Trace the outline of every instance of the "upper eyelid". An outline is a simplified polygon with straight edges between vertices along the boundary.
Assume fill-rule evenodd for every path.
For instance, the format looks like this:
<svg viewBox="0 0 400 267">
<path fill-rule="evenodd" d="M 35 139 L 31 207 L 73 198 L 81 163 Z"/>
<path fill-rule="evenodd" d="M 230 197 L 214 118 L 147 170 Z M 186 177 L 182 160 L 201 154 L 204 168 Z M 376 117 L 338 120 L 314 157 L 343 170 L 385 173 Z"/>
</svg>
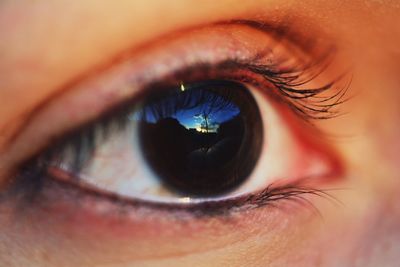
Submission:
<svg viewBox="0 0 400 267">
<path fill-rule="evenodd" d="M 312 55 L 313 39 L 311 35 L 306 38 L 304 34 L 299 34 L 292 25 L 296 22 L 287 20 L 284 24 L 282 20 L 275 23 L 277 24 L 269 23 L 265 20 L 234 19 L 230 20 L 217 22 L 187 29 L 183 33 L 190 30 L 205 27 L 211 27 L 214 25 L 245 25 L 264 33 L 264 34 L 273 36 L 273 38 L 283 40 L 289 40 L 291 44 L 295 44 L 290 48 L 300 48 L 305 54 Z M 65 83 L 61 88 L 73 88 L 82 81 L 92 76 L 106 71 L 109 67 L 122 61 L 132 53 L 122 53 L 122 57 L 121 55 L 114 58 L 108 63 L 98 67 L 72 80 Z M 35 114 L 41 110 L 43 106 L 61 94 L 65 94 L 66 89 L 58 89 L 56 93 L 45 99 L 34 108 L 27 116 L 23 118 L 25 126 L 29 121 Z M 334 43 L 324 35 L 324 40 L 329 40 L 322 46 L 324 51 L 332 49 Z M 16 139 L 16 136 L 12 136 L 11 141 Z M 320 35 L 320 32 L 316 33 Z"/>
<path fill-rule="evenodd" d="M 293 27 L 304 20 L 295 16 L 289 16 L 291 13 L 284 13 L 282 14 L 272 14 L 273 16 L 264 17 L 259 15 L 255 17 L 251 15 L 225 20 L 218 21 L 185 27 L 181 29 L 176 29 L 167 33 L 163 33 L 155 38 L 166 36 L 182 31 L 183 32 L 189 31 L 206 26 L 221 25 L 232 25 L 239 24 L 246 25 L 275 36 L 275 37 L 280 36 L 290 40 L 293 43 L 300 47 L 305 51 L 311 52 L 310 40 L 313 40 L 315 36 L 324 36 L 318 40 L 329 40 L 328 43 L 333 43 L 331 38 L 318 28 L 311 25 L 308 26 L 308 30 L 306 34 L 302 33 L 297 27 Z M 3 125 L 15 125 L 14 129 L 5 131 L 6 135 L 2 136 L 4 145 L 6 146 L 16 140 L 19 134 L 35 114 L 41 110 L 43 106 L 54 98 L 63 93 L 65 89 L 69 88 L 90 76 L 96 73 L 101 72 L 108 68 L 109 65 L 119 61 L 122 55 L 124 55 L 126 51 L 116 51 L 115 55 L 106 65 L 95 66 L 91 69 L 74 77 L 70 80 L 65 82 L 55 90 L 49 90 L 55 92 L 55 93 L 50 94 L 35 104 L 28 110 L 18 116 L 18 120 L 22 122 L 17 125 L 12 121 Z M 3 151 L 7 151 L 6 147 Z"/>
<path fill-rule="evenodd" d="M 284 22 L 283 20 L 273 23 L 269 23 L 265 20 L 237 19 L 222 21 L 204 25 L 199 27 L 200 28 L 205 26 L 220 25 L 245 25 L 258 30 L 266 34 L 274 36 L 274 38 L 290 39 L 290 42 L 296 44 L 295 46 L 310 54 L 312 49 L 313 43 L 310 35 L 306 39 L 304 34 L 300 34 L 290 25 L 295 24 L 295 21 L 288 20 Z M 90 76 L 103 72 L 111 65 L 121 60 L 121 56 L 118 56 L 105 65 L 96 68 L 95 71 L 91 70 L 76 78 L 71 81 L 66 82 L 61 88 L 72 88 L 76 84 Z M 37 104 L 29 113 L 22 116 L 21 120 L 23 120 L 22 127 L 27 124 L 32 117 L 47 103 L 60 94 L 64 94 L 65 89 L 53 90 L 57 92 L 51 95 L 40 103 Z M 14 131 L 17 133 L 11 136 L 9 143 L 16 139 L 19 131 Z M 332 40 L 328 42 L 332 46 Z M 190 28 L 185 31 L 193 30 Z M 124 58 L 127 56 L 122 53 Z M 199 28 L 195 26 L 194 29 Z"/>
<path fill-rule="evenodd" d="M 52 98 L 48 100 L 40 106 L 38 107 L 36 111 L 32 113 L 25 124 L 26 126 L 24 127 L 29 127 L 31 121 L 35 121 L 34 120 L 37 116 L 35 115 L 40 114 L 40 113 L 42 109 L 48 102 L 52 102 Z M 18 140 L 19 138 L 19 136 L 17 135 L 15 136 L 14 136 L 13 140 Z M 69 93 L 70 90 L 66 90 L 68 91 L 62 91 L 61 94 L 68 93 Z M 235 21 L 230 24 L 237 24 L 239 22 Z M 24 129 L 20 129 L 20 131 L 18 132 L 23 133 L 24 131 Z M 69 88 L 76 88 L 73 86 L 69 86 Z M 55 99 L 58 96 L 54 96 Z M 266 34 L 264 31 L 263 34 Z M 132 94 L 132 92 L 128 93 L 131 94 Z M 106 69 L 106 73 L 108 72 Z M 78 80 L 78 84 L 80 83 Z M 12 143 L 14 142 L 10 142 L 8 143 Z M 226 22 L 227 23 L 229 24 L 230 23 Z M 223 24 L 222 22 L 221 24 Z M 123 91 L 122 93 L 124 93 Z"/>
</svg>

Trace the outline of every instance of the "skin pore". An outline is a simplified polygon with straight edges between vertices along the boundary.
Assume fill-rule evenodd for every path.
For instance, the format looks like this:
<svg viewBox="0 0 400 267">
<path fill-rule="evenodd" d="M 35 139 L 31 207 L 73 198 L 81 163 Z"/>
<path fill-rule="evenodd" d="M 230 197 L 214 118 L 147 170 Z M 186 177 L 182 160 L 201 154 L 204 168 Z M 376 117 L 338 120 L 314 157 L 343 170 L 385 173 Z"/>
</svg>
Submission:
<svg viewBox="0 0 400 267">
<path fill-rule="evenodd" d="M 328 39 L 340 52 L 339 64 L 350 65 L 353 78 L 349 94 L 353 97 L 341 107 L 346 115 L 328 120 L 315 122 L 317 128 L 328 134 L 329 147 L 337 154 L 346 171 L 340 178 L 322 187 L 341 189 L 330 192 L 341 204 L 332 203 L 325 198 L 312 196 L 309 200 L 320 211 L 320 216 L 300 205 L 280 204 L 275 207 L 264 207 L 233 218 L 200 218 L 196 221 L 177 222 L 167 214 L 162 215 L 163 220 L 146 223 L 140 221 L 133 223 L 116 218 L 99 222 L 96 215 L 78 216 L 80 210 L 72 208 L 68 212 L 74 219 L 66 220 L 53 206 L 50 210 L 23 209 L 16 215 L 13 204 L 6 201 L 0 202 L 0 265 L 9 266 L 397 266 L 400 246 L 400 181 L 399 176 L 400 144 L 398 140 L 400 111 L 399 100 L 400 38 L 400 8 L 397 1 L 301 1 L 261 0 L 247 1 L 225 0 L 215 1 L 163 0 L 141 1 L 50 1 L 2 1 L 0 8 L 0 183 L 4 188 L 16 165 L 15 158 L 22 158 L 31 147 L 28 135 L 25 140 L 26 148 L 18 149 L 19 156 L 10 152 L 31 116 L 39 108 L 81 79 L 94 76 L 102 69 L 124 54 L 145 53 L 147 45 L 155 43 L 170 34 L 223 21 L 242 19 L 263 21 L 275 28 L 287 23 L 296 35 L 292 41 L 308 39 Z"/>
</svg>

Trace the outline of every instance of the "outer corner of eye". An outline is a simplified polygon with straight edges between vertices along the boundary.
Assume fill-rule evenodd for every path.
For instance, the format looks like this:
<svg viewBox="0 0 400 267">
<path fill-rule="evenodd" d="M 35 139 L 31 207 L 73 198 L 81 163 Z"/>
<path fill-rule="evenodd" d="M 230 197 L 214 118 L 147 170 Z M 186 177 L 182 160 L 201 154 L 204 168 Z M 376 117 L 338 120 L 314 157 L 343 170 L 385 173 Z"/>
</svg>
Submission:
<svg viewBox="0 0 400 267">
<path fill-rule="evenodd" d="M 254 97 L 261 115 L 263 128 L 262 132 L 263 138 L 262 148 L 258 159 L 257 164 L 252 172 L 250 179 L 243 184 L 239 191 L 248 191 L 261 190 L 269 186 L 275 186 L 275 187 L 295 185 L 307 185 L 316 188 L 337 178 L 341 175 L 341 166 L 338 156 L 330 146 L 324 140 L 323 133 L 319 132 L 308 123 L 297 116 L 290 107 L 265 95 L 256 88 L 249 86 Z"/>
</svg>

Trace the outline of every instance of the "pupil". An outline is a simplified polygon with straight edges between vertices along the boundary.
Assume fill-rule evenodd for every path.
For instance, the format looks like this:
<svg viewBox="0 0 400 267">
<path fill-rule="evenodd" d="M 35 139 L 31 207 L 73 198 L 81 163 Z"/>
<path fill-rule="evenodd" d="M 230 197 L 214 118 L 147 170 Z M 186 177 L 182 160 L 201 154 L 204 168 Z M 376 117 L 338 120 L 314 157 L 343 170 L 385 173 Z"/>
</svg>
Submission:
<svg viewBox="0 0 400 267">
<path fill-rule="evenodd" d="M 261 150 L 263 133 L 261 116 L 256 102 L 247 88 L 236 82 L 215 80 L 185 85 L 181 85 L 175 88 L 163 89 L 144 99 L 140 105 L 140 109 L 135 115 L 139 122 L 139 141 L 145 159 L 151 168 L 166 187 L 181 195 L 199 197 L 219 195 L 235 189 L 249 177 L 258 159 Z"/>
</svg>

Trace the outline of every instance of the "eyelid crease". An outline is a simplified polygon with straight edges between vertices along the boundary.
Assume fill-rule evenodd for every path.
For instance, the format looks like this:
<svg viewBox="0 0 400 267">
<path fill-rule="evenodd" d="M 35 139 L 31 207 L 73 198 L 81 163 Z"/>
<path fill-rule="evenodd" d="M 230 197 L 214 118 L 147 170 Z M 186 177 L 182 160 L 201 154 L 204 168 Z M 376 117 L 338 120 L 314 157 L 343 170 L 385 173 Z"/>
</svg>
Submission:
<svg viewBox="0 0 400 267">
<path fill-rule="evenodd" d="M 295 48 L 300 48 L 305 53 L 309 55 L 311 54 L 320 58 L 328 51 L 337 49 L 334 40 L 327 34 L 319 28 L 314 25 L 308 25 L 307 30 L 295 26 L 297 22 L 296 18 L 287 16 L 275 22 L 270 22 L 266 20 L 258 19 L 236 19 L 220 22 L 215 24 L 230 24 L 245 25 L 258 30 L 266 34 L 273 35 L 277 41 L 287 42 L 291 44 L 295 44 Z"/>
</svg>

